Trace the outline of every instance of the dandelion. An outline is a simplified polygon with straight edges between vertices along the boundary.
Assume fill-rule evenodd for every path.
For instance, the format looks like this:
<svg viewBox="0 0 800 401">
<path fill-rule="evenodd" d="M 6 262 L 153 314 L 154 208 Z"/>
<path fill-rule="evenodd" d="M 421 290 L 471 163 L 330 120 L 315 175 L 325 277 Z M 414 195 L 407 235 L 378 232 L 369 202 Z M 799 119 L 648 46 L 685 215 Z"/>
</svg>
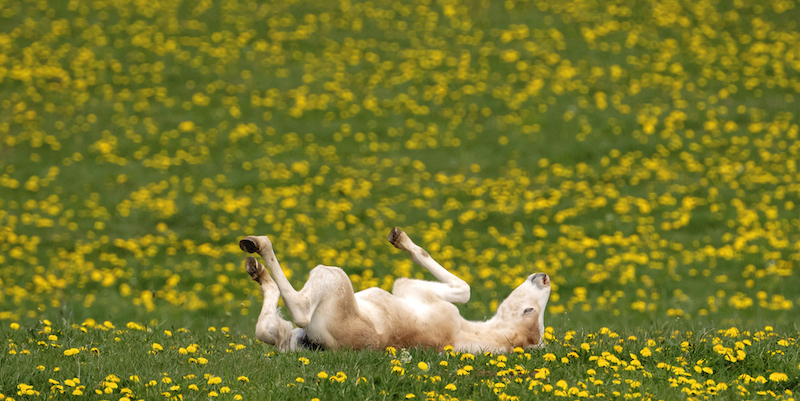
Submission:
<svg viewBox="0 0 800 401">
<path fill-rule="evenodd" d="M 64 355 L 69 356 L 75 355 L 79 353 L 80 351 L 79 349 L 75 348 L 71 348 L 64 351 Z"/>
<path fill-rule="evenodd" d="M 781 382 L 788 381 L 788 375 L 784 373 L 776 372 L 774 372 L 769 375 L 769 380 L 773 382 Z"/>
<path fill-rule="evenodd" d="M 419 362 L 417 366 L 418 366 L 419 369 L 423 371 L 427 371 L 429 368 L 428 364 L 424 362 Z"/>
</svg>

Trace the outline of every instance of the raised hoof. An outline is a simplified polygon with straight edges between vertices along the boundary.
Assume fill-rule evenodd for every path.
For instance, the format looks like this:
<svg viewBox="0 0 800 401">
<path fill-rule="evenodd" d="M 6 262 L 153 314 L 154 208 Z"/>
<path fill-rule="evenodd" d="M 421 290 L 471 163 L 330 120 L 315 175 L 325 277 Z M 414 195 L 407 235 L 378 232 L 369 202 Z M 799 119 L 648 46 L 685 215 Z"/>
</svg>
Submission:
<svg viewBox="0 0 800 401">
<path fill-rule="evenodd" d="M 400 241 L 401 236 L 404 232 L 400 229 L 397 227 L 393 227 L 390 232 L 388 237 L 388 241 L 396 248 L 400 249 L 399 243 Z"/>
<path fill-rule="evenodd" d="M 242 239 L 239 243 L 240 248 L 245 251 L 249 253 L 255 253 L 259 250 L 258 246 L 255 241 L 251 239 L 248 237 L 249 238 Z"/>
<path fill-rule="evenodd" d="M 251 277 L 252 281 L 260 281 L 261 274 L 263 270 L 263 266 L 262 268 L 254 257 L 248 257 L 245 262 L 245 268 L 247 272 Z"/>
</svg>

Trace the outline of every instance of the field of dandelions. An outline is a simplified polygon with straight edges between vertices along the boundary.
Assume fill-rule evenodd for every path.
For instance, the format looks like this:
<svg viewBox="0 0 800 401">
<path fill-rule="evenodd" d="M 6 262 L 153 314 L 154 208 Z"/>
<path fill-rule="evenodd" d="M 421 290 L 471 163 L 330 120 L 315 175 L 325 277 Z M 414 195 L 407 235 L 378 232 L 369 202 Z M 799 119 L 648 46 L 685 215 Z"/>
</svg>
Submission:
<svg viewBox="0 0 800 401">
<path fill-rule="evenodd" d="M 800 126 L 800 4 L 793 0 L 656 0 L 648 2 L 567 0 L 177 1 L 0 0 L 0 340 L 0 400 L 67 399 L 117 400 L 248 399 L 588 399 L 793 399 L 800 388 L 800 284 L 797 265 L 800 260 Z M 298 289 L 315 264 L 343 266 L 357 290 L 374 286 L 390 289 L 396 277 L 432 278 L 385 241 L 391 226 L 401 227 L 439 262 L 472 285 L 472 300 L 459 308 L 470 320 L 490 317 L 501 300 L 531 272 L 547 272 L 554 286 L 545 318 L 547 347 L 500 355 L 401 349 L 280 353 L 254 339 L 253 329 L 260 307 L 260 291 L 245 272 L 238 240 L 247 234 L 269 234 L 288 277 Z"/>
</svg>

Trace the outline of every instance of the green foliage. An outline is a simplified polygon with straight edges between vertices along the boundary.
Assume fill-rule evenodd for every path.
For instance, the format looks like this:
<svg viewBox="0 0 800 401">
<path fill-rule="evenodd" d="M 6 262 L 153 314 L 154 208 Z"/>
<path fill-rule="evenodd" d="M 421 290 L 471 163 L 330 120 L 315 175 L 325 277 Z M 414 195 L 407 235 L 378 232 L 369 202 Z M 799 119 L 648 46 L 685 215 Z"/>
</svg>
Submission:
<svg viewBox="0 0 800 401">
<path fill-rule="evenodd" d="M 654 329 L 632 331 L 624 336 L 605 327 L 596 332 L 568 331 L 561 337 L 548 330 L 546 350 L 524 350 L 519 348 L 509 355 L 477 354 L 426 350 L 346 351 L 276 353 L 252 338 L 232 332 L 228 327 L 166 330 L 129 323 L 124 328 L 88 320 L 81 325 L 61 326 L 45 321 L 35 327 L 4 329 L 9 338 L 7 349 L 0 357 L 5 369 L 0 384 L 6 397 L 33 399 L 44 397 L 95 399 L 197 399 L 201 398 L 282 400 L 287 399 L 498 399 L 502 400 L 613 397 L 676 399 L 700 397 L 791 399 L 792 392 L 798 390 L 800 348 L 796 339 L 781 336 L 768 327 L 754 333 L 733 328 L 698 332 Z"/>
</svg>

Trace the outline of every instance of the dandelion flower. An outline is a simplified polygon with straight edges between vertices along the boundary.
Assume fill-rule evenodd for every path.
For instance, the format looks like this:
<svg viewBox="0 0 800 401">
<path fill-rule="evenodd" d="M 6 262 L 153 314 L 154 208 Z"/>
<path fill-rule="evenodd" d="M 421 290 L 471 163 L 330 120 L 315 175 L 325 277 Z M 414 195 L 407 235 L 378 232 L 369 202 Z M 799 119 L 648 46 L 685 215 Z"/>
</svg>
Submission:
<svg viewBox="0 0 800 401">
<path fill-rule="evenodd" d="M 778 372 L 774 372 L 769 375 L 769 380 L 773 382 L 781 382 L 788 381 L 788 375 L 784 373 Z"/>
</svg>

